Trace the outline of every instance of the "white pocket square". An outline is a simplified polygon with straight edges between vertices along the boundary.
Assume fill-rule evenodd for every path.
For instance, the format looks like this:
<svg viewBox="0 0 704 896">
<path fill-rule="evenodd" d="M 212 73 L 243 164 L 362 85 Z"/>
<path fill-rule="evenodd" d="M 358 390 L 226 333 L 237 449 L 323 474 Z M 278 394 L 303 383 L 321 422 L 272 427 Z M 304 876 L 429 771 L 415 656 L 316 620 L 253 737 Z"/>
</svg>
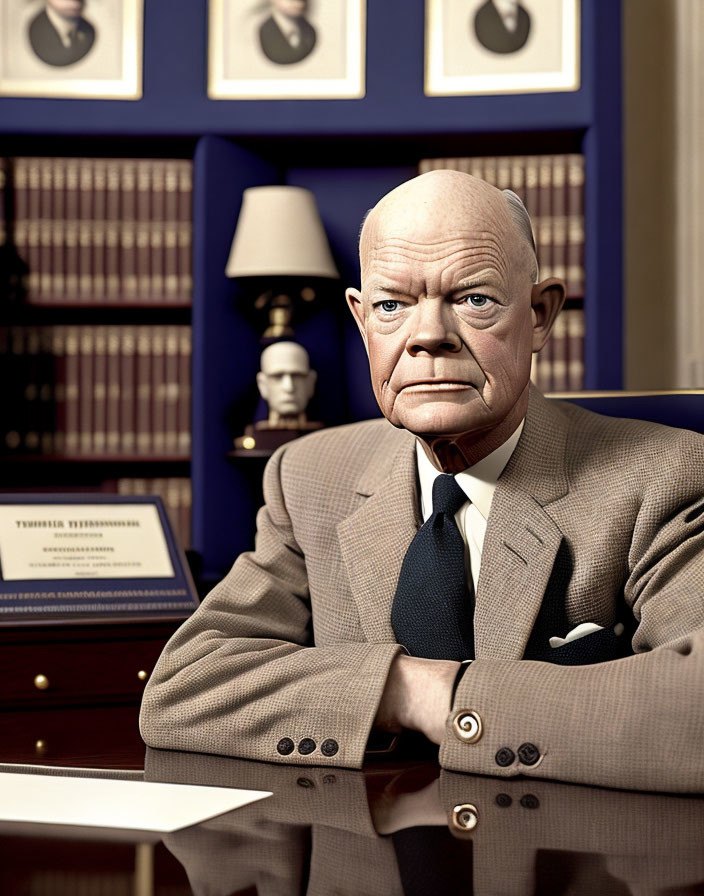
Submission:
<svg viewBox="0 0 704 896">
<path fill-rule="evenodd" d="M 557 648 L 593 633 L 603 630 L 603 627 L 595 623 L 587 622 L 577 626 L 572 630 L 563 638 L 555 636 L 549 638 L 549 643 L 552 648 Z M 622 623 L 619 623 L 614 626 L 614 634 L 619 636 L 623 633 L 624 627 Z"/>
</svg>

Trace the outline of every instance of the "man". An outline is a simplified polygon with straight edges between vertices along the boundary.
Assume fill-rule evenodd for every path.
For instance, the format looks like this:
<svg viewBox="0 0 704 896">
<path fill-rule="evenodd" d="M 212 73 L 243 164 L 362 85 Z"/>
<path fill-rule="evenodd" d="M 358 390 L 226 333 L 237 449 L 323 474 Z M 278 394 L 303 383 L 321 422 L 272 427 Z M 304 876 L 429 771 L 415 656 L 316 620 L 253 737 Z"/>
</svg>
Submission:
<svg viewBox="0 0 704 896">
<path fill-rule="evenodd" d="M 520 774 L 636 789 L 704 791 L 701 682 L 704 676 L 704 439 L 692 433 L 594 415 L 568 404 L 549 403 L 529 385 L 530 358 L 545 343 L 565 295 L 559 280 L 540 281 L 525 211 L 516 197 L 460 172 L 434 170 L 396 188 L 367 216 L 360 239 L 362 289 L 346 293 L 367 349 L 375 395 L 387 419 L 324 431 L 286 445 L 267 466 L 256 552 L 240 556 L 229 575 L 169 642 L 145 692 L 141 732 L 149 745 L 295 763 L 361 766 L 372 731 L 416 730 L 440 746 L 439 761 L 445 769 L 508 776 Z"/>
<path fill-rule="evenodd" d="M 481 45 L 492 52 L 502 54 L 508 54 L 516 52 L 524 47 L 528 39 L 531 26 L 530 16 L 519 0 L 487 0 L 480 7 L 474 17 L 474 32 Z"/>
<path fill-rule="evenodd" d="M 30 22 L 29 29 L 30 44 L 35 54 L 44 62 L 53 66 L 67 66 L 77 62 L 88 54 L 92 47 L 95 39 L 95 27 L 82 16 L 86 0 L 46 0 L 45 8 Z"/>
<path fill-rule="evenodd" d="M 261 50 L 271 62 L 282 65 L 294 64 L 306 58 L 314 49 L 316 41 L 316 32 L 305 16 L 307 0 L 271 0 L 271 14 L 262 24 L 259 31 Z"/>
</svg>

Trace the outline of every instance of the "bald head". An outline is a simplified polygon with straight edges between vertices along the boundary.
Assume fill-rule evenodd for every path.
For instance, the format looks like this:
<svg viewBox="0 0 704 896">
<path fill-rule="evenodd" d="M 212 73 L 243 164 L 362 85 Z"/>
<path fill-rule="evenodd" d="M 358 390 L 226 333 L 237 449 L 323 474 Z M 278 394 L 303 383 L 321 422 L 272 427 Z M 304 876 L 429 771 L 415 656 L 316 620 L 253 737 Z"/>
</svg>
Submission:
<svg viewBox="0 0 704 896">
<path fill-rule="evenodd" d="M 362 274 L 372 258 L 380 230 L 386 234 L 405 234 L 410 230 L 424 230 L 428 227 L 447 230 L 464 229 L 463 224 L 471 221 L 474 227 L 483 220 L 496 232 L 502 232 L 508 241 L 512 262 L 526 268 L 531 282 L 538 282 L 538 266 L 530 218 L 520 198 L 510 190 L 501 191 L 482 180 L 465 173 L 451 170 L 435 170 L 424 174 L 402 184 L 383 197 L 365 218 L 360 234 L 360 257 Z"/>
</svg>

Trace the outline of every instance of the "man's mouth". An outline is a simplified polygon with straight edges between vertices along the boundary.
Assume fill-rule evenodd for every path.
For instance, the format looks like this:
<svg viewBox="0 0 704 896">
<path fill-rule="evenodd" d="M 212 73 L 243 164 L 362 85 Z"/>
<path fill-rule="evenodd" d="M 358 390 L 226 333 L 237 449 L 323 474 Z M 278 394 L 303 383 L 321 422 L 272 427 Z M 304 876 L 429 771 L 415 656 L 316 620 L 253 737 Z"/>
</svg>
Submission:
<svg viewBox="0 0 704 896">
<path fill-rule="evenodd" d="M 399 391 L 412 392 L 437 391 L 459 391 L 475 387 L 470 383 L 465 381 L 438 379 L 428 379 L 430 380 L 413 381 L 401 387 Z"/>
</svg>

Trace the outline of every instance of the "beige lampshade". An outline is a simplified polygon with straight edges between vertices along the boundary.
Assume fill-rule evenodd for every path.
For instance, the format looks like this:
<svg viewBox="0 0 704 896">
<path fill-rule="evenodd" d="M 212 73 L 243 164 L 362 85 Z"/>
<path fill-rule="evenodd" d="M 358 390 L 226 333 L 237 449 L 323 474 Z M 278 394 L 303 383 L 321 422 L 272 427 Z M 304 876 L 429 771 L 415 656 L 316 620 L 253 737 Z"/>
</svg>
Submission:
<svg viewBox="0 0 704 896">
<path fill-rule="evenodd" d="M 306 276 L 335 278 L 340 277 L 331 255 L 328 242 L 312 192 L 304 188 L 289 186 L 262 186 L 245 189 L 239 217 L 226 269 L 226 275 L 230 277 L 261 276 Z"/>
</svg>

